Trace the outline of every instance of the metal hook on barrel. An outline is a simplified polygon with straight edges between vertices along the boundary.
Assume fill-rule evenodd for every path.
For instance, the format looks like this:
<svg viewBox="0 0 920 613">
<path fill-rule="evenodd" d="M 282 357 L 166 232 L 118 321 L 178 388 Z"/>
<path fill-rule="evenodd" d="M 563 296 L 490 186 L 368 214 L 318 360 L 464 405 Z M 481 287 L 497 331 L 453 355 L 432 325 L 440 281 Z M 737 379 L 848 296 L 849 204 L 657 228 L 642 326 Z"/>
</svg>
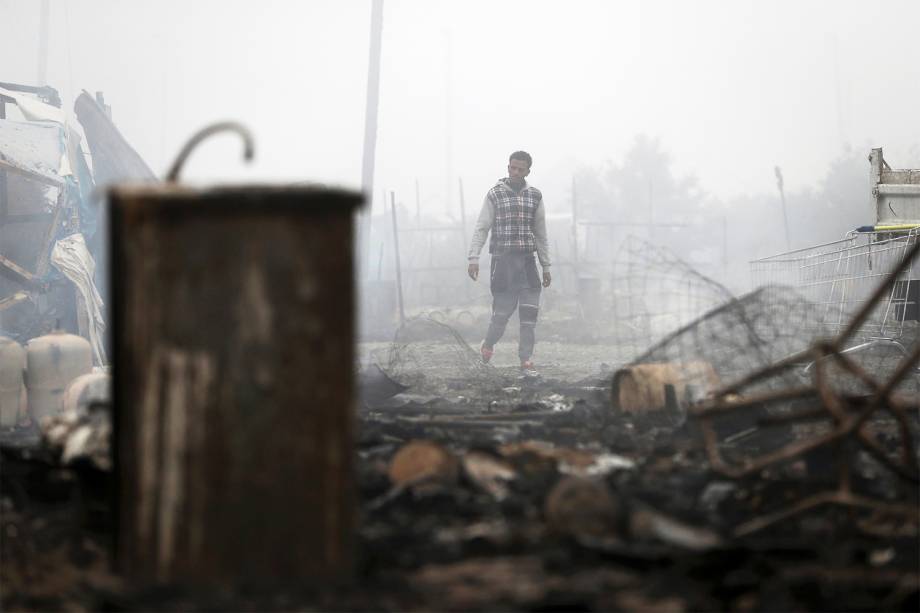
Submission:
<svg viewBox="0 0 920 613">
<path fill-rule="evenodd" d="M 254 156 L 254 140 L 250 131 L 240 123 L 233 121 L 226 121 L 212 124 L 195 133 L 182 148 L 164 180 L 169 183 L 176 183 L 183 165 L 195 147 L 200 144 L 203 140 L 216 133 L 227 131 L 236 132 L 244 141 L 244 160 L 250 163 Z"/>
</svg>

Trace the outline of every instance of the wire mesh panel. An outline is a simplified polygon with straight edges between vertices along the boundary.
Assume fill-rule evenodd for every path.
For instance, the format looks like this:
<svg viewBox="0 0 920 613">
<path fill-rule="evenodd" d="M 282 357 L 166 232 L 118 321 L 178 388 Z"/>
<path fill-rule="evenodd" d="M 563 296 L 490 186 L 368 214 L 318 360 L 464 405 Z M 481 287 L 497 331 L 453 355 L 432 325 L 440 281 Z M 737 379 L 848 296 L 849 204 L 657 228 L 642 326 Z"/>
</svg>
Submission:
<svg viewBox="0 0 920 613">
<path fill-rule="evenodd" d="M 622 244 L 613 263 L 610 306 L 606 311 L 611 315 L 614 344 L 624 361 L 629 361 L 675 332 L 693 324 L 700 317 L 734 297 L 728 289 L 686 262 L 667 249 L 656 246 L 631 235 Z"/>
<path fill-rule="evenodd" d="M 869 299 L 877 286 L 891 273 L 898 276 L 889 294 L 880 300 L 860 330 L 863 339 L 899 339 L 907 327 L 918 321 L 918 304 L 920 297 L 920 268 L 916 261 L 909 262 L 900 270 L 896 270 L 905 253 L 918 239 L 919 227 L 905 232 L 851 232 L 842 240 L 785 253 L 753 261 L 751 267 L 754 286 L 788 286 L 796 289 L 809 307 L 803 323 L 807 329 L 819 334 L 836 335 Z"/>
</svg>

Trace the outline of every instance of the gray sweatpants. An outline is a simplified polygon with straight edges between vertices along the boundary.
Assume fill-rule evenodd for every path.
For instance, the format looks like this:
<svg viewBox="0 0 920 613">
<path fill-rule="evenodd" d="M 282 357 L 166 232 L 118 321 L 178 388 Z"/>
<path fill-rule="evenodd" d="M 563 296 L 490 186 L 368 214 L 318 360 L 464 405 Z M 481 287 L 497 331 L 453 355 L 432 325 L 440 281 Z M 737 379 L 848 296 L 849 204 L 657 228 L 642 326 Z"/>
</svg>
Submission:
<svg viewBox="0 0 920 613">
<path fill-rule="evenodd" d="M 485 345 L 492 348 L 504 334 L 508 320 L 517 308 L 520 322 L 520 330 L 518 354 L 521 361 L 530 359 L 533 353 L 535 342 L 535 329 L 539 307 L 540 289 L 525 288 L 515 291 L 502 292 L 494 294 L 491 320 L 485 340 Z"/>
<path fill-rule="evenodd" d="M 529 360 L 533 354 L 535 342 L 535 328 L 538 316 L 541 288 L 534 264 L 533 253 L 493 256 L 492 275 L 491 283 L 493 298 L 492 314 L 485 340 L 486 347 L 493 347 L 503 335 L 508 321 L 517 308 L 520 325 L 518 354 L 521 361 Z"/>
</svg>

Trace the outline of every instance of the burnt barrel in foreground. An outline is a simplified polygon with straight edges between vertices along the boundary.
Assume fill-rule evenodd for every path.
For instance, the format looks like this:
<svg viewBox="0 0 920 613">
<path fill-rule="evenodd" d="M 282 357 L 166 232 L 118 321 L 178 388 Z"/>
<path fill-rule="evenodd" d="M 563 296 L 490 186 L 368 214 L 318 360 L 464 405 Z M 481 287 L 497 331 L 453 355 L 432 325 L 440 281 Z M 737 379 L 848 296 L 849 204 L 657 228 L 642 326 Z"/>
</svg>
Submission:
<svg viewBox="0 0 920 613">
<path fill-rule="evenodd" d="M 119 570 L 142 583 L 308 583 L 347 578 L 352 570 L 355 515 L 353 464 L 353 213 L 362 200 L 358 193 L 318 188 L 239 187 L 199 190 L 169 185 L 115 188 L 109 192 L 111 248 L 117 510 L 116 564 Z"/>
</svg>

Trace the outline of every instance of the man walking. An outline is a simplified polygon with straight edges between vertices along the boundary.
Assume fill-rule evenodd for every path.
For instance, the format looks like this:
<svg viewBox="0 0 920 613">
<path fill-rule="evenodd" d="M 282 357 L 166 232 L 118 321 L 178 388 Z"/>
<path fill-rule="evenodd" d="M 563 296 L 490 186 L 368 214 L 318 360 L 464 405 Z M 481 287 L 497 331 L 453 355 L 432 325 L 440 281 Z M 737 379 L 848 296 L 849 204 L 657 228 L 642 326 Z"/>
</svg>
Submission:
<svg viewBox="0 0 920 613">
<path fill-rule="evenodd" d="M 532 164 L 532 157 L 524 151 L 516 151 L 509 156 L 508 177 L 500 179 L 487 193 L 470 245 L 468 274 L 475 282 L 479 274 L 479 255 L 490 230 L 491 236 L 489 249 L 491 256 L 490 287 L 493 297 L 492 315 L 488 331 L 480 349 L 483 362 L 488 362 L 492 357 L 495 345 L 502 336 L 509 318 L 517 308 L 519 317 L 520 333 L 518 352 L 522 370 L 527 375 L 536 375 L 532 359 L 541 287 L 549 287 L 551 280 L 549 255 L 544 206 L 541 191 L 525 182 Z M 542 268 L 542 282 L 537 270 L 533 252 L 536 252 Z"/>
</svg>

